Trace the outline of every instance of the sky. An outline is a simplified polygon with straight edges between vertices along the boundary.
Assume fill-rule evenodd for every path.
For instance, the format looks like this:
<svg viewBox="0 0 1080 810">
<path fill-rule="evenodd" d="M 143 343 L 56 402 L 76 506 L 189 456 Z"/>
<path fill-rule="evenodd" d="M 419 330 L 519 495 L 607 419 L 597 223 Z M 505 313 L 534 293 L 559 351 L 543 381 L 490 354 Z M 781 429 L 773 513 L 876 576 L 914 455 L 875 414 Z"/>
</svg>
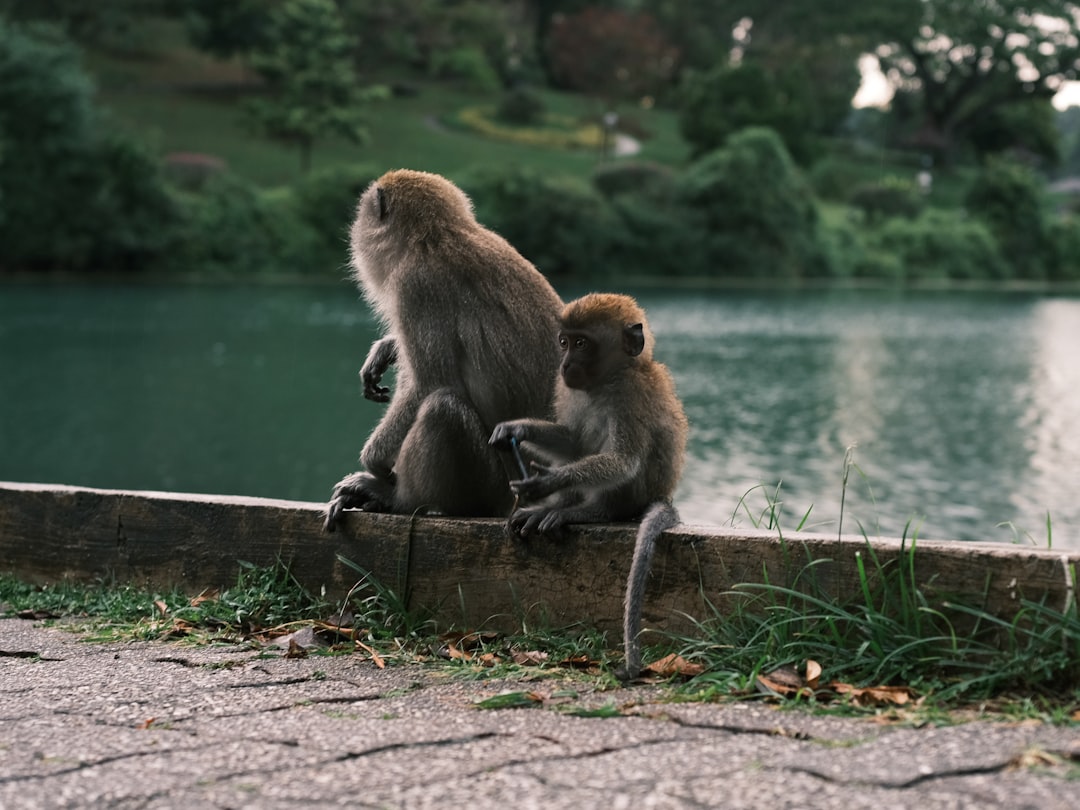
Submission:
<svg viewBox="0 0 1080 810">
<path fill-rule="evenodd" d="M 884 106 L 890 100 L 892 93 L 885 77 L 881 72 L 875 57 L 865 53 L 858 62 L 862 76 L 861 85 L 853 100 L 853 106 L 857 107 Z M 1080 82 L 1067 82 L 1063 88 L 1053 99 L 1052 103 L 1059 111 L 1073 105 L 1080 105 Z"/>
</svg>

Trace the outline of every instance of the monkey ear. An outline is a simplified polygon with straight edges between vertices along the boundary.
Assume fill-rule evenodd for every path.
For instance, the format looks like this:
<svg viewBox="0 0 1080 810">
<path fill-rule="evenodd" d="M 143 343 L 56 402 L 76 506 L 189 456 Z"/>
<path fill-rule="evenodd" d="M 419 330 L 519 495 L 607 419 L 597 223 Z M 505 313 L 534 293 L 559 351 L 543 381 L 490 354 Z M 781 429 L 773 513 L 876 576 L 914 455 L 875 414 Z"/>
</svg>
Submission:
<svg viewBox="0 0 1080 810">
<path fill-rule="evenodd" d="M 645 342 L 642 323 L 638 323 L 625 326 L 623 330 L 623 346 L 625 351 L 629 356 L 634 357 L 640 355 L 644 348 Z"/>
<path fill-rule="evenodd" d="M 388 202 L 385 194 L 381 186 L 377 186 L 376 189 L 376 197 L 379 219 L 381 220 L 385 220 L 388 213 Z"/>
</svg>

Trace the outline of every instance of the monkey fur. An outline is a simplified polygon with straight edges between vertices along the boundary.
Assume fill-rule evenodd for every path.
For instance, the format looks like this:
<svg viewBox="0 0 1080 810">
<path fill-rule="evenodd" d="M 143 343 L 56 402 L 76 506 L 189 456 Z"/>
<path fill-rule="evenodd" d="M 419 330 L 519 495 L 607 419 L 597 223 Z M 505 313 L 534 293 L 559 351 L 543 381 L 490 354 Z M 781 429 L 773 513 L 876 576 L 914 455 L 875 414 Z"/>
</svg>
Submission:
<svg viewBox="0 0 1080 810">
<path fill-rule="evenodd" d="M 556 532 L 565 524 L 641 519 L 624 602 L 625 668 L 620 677 L 635 678 L 641 668 L 640 621 L 645 584 L 659 534 L 680 522 L 671 501 L 684 464 L 688 425 L 669 370 L 652 357 L 654 340 L 643 311 L 630 296 L 593 293 L 566 305 L 560 317 L 559 344 L 563 355 L 556 382 L 555 422 L 526 417 L 497 425 L 489 442 L 505 449 L 514 438 L 531 462 L 533 474 L 511 483 L 512 490 L 526 503 L 511 514 L 507 528 L 519 537 Z"/>
<path fill-rule="evenodd" d="M 363 446 L 360 456 L 363 469 L 337 483 L 327 508 L 325 530 L 333 531 L 345 507 L 387 512 L 483 516 L 506 515 L 512 504 L 502 457 L 485 442 L 493 426 L 504 419 L 525 415 L 539 417 L 550 414 L 560 350 L 552 339 L 563 303 L 543 275 L 505 240 L 477 223 L 470 200 L 458 187 L 439 175 L 400 169 L 384 174 L 361 195 L 350 234 L 351 263 L 356 281 L 384 327 L 385 335 L 372 345 L 361 371 L 365 397 L 390 406 Z M 390 365 L 396 365 L 396 391 L 379 384 Z"/>
</svg>

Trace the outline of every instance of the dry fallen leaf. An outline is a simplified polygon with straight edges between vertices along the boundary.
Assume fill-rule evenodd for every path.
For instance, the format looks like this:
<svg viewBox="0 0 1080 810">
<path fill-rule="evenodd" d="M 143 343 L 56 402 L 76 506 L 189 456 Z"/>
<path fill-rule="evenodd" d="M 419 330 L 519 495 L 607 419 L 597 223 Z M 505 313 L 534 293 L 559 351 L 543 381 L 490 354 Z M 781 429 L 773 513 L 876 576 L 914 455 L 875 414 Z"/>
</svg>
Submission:
<svg viewBox="0 0 1080 810">
<path fill-rule="evenodd" d="M 355 645 L 369 653 L 377 667 L 381 669 L 385 669 L 385 661 L 373 648 L 355 639 Z"/>
<path fill-rule="evenodd" d="M 288 648 L 285 654 L 285 658 L 291 659 L 300 658 L 306 658 L 308 654 L 307 649 L 296 642 L 295 638 L 290 638 Z"/>
<path fill-rule="evenodd" d="M 645 666 L 643 671 L 649 672 L 655 675 L 666 677 L 677 675 L 685 677 L 693 677 L 701 674 L 706 670 L 702 665 L 693 663 L 675 654 L 671 654 Z"/>
<path fill-rule="evenodd" d="M 220 590 L 217 588 L 207 588 L 191 599 L 189 603 L 191 607 L 197 607 L 206 602 L 217 601 L 220 595 Z"/>
<path fill-rule="evenodd" d="M 167 604 L 162 600 L 155 600 L 154 605 L 158 609 L 159 613 L 162 617 L 166 616 L 169 612 Z"/>
<path fill-rule="evenodd" d="M 532 651 L 512 651 L 511 655 L 514 663 L 523 666 L 535 666 L 540 665 L 548 660 L 548 653 L 534 650 Z"/>
<path fill-rule="evenodd" d="M 819 680 L 822 673 L 822 668 L 819 663 L 811 659 L 806 661 L 805 674 L 805 679 L 806 685 L 812 689 L 817 689 Z"/>
<path fill-rule="evenodd" d="M 873 706 L 892 705 L 901 706 L 910 702 L 917 694 L 908 686 L 890 686 L 856 687 L 848 684 L 832 682 L 826 687 L 838 694 L 849 696 L 853 704 L 859 706 Z"/>
</svg>

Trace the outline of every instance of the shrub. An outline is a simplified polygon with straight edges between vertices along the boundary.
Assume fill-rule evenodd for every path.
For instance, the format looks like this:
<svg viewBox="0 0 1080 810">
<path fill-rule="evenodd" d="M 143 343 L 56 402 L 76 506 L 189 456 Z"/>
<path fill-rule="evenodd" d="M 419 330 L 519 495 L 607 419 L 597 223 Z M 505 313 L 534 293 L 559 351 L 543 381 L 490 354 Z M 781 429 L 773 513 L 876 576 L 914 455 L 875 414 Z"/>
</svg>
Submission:
<svg viewBox="0 0 1080 810">
<path fill-rule="evenodd" d="M 511 169 L 477 169 L 461 180 L 461 186 L 473 199 L 478 219 L 505 238 L 548 277 L 593 276 L 605 274 L 612 247 L 619 244 L 622 237 L 621 223 L 605 200 L 587 184 L 571 176 L 547 175 L 535 170 L 520 167 Z"/>
<path fill-rule="evenodd" d="M 767 128 L 749 128 L 733 135 L 723 149 L 716 150 L 697 161 L 680 177 L 678 197 L 699 219 L 707 261 L 718 275 L 760 278 L 818 276 L 830 274 L 826 256 L 818 243 L 818 215 L 816 202 L 777 134 Z"/>
<path fill-rule="evenodd" d="M 501 86 L 501 80 L 485 54 L 480 48 L 465 46 L 445 51 L 437 51 L 432 55 L 431 71 L 434 76 L 440 78 L 458 79 L 466 83 L 470 89 L 481 92 L 493 92 Z"/>
<path fill-rule="evenodd" d="M 540 94 L 526 87 L 517 87 L 504 94 L 496 110 L 496 118 L 500 121 L 516 126 L 528 126 L 540 122 L 545 112 L 545 104 Z"/>
<path fill-rule="evenodd" d="M 629 194 L 638 194 L 667 199 L 674 194 L 675 174 L 669 167 L 660 164 L 646 161 L 617 161 L 602 163 L 594 170 L 592 179 L 595 187 L 605 196 L 609 198 Z"/>
<path fill-rule="evenodd" d="M 869 241 L 872 249 L 898 259 L 905 280 L 936 279 L 1001 279 L 1009 277 L 1009 267 L 1000 254 L 999 248 L 991 233 L 983 223 L 952 210 L 929 209 L 913 220 L 899 218 L 886 221 L 881 228 L 870 236 Z"/>
<path fill-rule="evenodd" d="M 918 215 L 923 206 L 923 199 L 914 184 L 897 177 L 891 176 L 883 179 L 879 182 L 863 184 L 855 187 L 851 192 L 848 200 L 851 205 L 861 210 L 869 223 L 874 224 L 891 217 L 901 217 L 912 218 Z"/>
<path fill-rule="evenodd" d="M 996 236 L 1006 259 L 1013 265 L 1016 275 L 1022 278 L 1044 278 L 1048 274 L 1046 265 L 1052 249 L 1043 212 L 1043 195 L 1040 182 L 1031 170 L 1019 164 L 998 160 L 991 160 L 975 179 L 965 198 L 965 205 L 970 212 L 986 223 Z"/>
<path fill-rule="evenodd" d="M 380 176 L 381 172 L 367 164 L 352 164 L 314 173 L 302 180 L 295 188 L 295 215 L 318 233 L 323 246 L 341 261 L 345 259 L 348 242 L 349 228 L 355 215 L 358 199 L 368 186 Z"/>
<path fill-rule="evenodd" d="M 1047 232 L 1052 248 L 1052 260 L 1048 264 L 1049 279 L 1056 281 L 1080 281 L 1080 218 L 1075 215 L 1068 215 L 1052 222 Z"/>
<path fill-rule="evenodd" d="M 810 137 L 814 127 L 813 110 L 807 107 L 808 94 L 794 87 L 785 87 L 785 82 L 769 74 L 760 65 L 750 64 L 735 66 L 724 65 L 706 73 L 688 72 L 681 87 L 680 128 L 684 137 L 692 145 L 695 157 L 700 157 L 715 149 L 722 147 L 732 134 L 749 127 L 769 127 L 780 136 L 790 153 L 803 165 L 812 161 L 814 148 Z"/>
<path fill-rule="evenodd" d="M 170 259 L 170 270 L 201 275 L 232 275 L 316 272 L 327 267 L 326 251 L 320 234 L 296 214 L 296 202 L 290 190 L 264 192 L 228 173 L 213 177 L 198 193 L 182 193 L 178 195 L 184 214 L 182 235 Z M 344 258 L 340 254 L 331 266 L 339 270 Z"/>
</svg>

